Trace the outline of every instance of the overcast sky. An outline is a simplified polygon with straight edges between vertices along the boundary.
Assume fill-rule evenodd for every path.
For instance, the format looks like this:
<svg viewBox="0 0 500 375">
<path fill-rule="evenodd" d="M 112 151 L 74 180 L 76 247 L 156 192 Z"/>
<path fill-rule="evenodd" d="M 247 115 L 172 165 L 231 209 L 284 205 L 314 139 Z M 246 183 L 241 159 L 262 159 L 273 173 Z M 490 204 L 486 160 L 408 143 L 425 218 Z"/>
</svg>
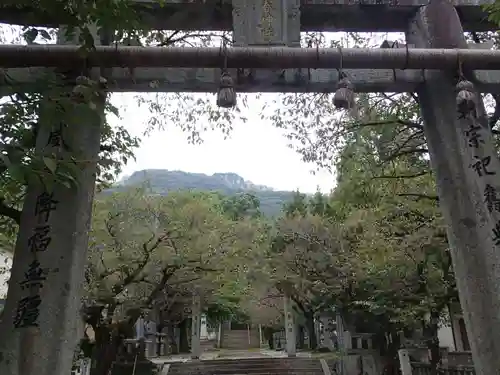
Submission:
<svg viewBox="0 0 500 375">
<path fill-rule="evenodd" d="M 279 190 L 293 190 L 298 189 L 305 192 L 315 192 L 318 187 L 324 192 L 329 192 L 334 185 L 335 177 L 326 171 L 311 173 L 316 166 L 302 162 L 299 154 L 289 148 L 287 140 L 282 133 L 269 122 L 262 121 L 256 109 L 261 107 L 255 99 L 249 99 L 249 108 L 244 109 L 248 122 L 237 121 L 233 124 L 234 130 L 226 141 L 220 132 L 209 131 L 203 135 L 204 143 L 200 145 L 190 145 L 187 141 L 186 134 L 174 126 L 154 132 L 150 135 L 142 138 L 141 146 L 136 153 L 136 162 L 132 161 L 125 166 L 123 175 L 129 175 L 135 171 L 145 169 L 163 169 L 210 174 L 221 172 L 233 172 L 254 183 L 266 185 Z M 146 108 L 138 106 L 133 94 L 116 94 L 112 102 L 121 107 L 121 120 L 114 120 L 124 125 L 132 134 L 141 136 L 151 115 Z"/>
</svg>

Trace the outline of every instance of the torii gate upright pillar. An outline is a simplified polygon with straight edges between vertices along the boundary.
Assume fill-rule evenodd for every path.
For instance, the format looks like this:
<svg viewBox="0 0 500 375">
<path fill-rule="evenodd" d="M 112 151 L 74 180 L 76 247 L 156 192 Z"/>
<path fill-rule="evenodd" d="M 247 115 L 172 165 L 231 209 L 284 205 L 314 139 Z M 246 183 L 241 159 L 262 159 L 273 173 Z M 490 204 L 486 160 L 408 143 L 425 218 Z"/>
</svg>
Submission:
<svg viewBox="0 0 500 375">
<path fill-rule="evenodd" d="M 499 374 L 500 368 L 500 195 L 500 166 L 482 101 L 478 95 L 476 112 L 464 116 L 456 109 L 456 89 L 458 66 L 455 72 L 425 71 L 425 84 L 417 91 L 424 120 L 424 127 L 432 164 L 436 177 L 441 209 L 447 222 L 447 231 L 464 317 L 469 335 L 477 375 Z M 407 35 L 407 43 L 418 48 L 468 48 L 458 14 L 452 3 L 446 0 L 431 0 L 429 4 L 421 8 L 410 25 Z M 470 81 L 474 78 L 467 74 Z"/>
<path fill-rule="evenodd" d="M 66 95 L 52 97 L 48 96 L 41 107 L 36 149 L 38 156 L 49 158 L 59 157 L 69 164 L 71 155 L 75 155 L 82 162 L 75 166 L 77 186 L 67 187 L 57 182 L 51 189 L 30 181 L 27 188 L 13 262 L 6 304 L 0 324 L 0 375 L 68 375 L 71 371 L 74 351 L 80 337 L 78 327 L 80 322 L 81 296 L 85 265 L 87 260 L 88 237 L 96 178 L 101 129 L 104 122 L 105 93 L 101 92 L 93 102 L 94 109 L 71 98 L 72 87 L 68 85 Z M 64 104 L 63 110 L 54 103 Z"/>
</svg>

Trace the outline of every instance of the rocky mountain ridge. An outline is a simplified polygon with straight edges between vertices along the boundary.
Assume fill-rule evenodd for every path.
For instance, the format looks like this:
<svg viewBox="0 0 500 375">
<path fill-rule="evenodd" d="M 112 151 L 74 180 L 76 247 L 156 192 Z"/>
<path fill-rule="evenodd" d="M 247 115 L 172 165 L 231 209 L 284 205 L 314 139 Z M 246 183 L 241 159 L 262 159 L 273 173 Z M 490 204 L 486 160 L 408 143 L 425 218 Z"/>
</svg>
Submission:
<svg viewBox="0 0 500 375">
<path fill-rule="evenodd" d="M 107 192 L 120 191 L 128 187 L 146 184 L 153 193 L 162 195 L 168 193 L 168 191 L 185 190 L 217 191 L 227 195 L 232 195 L 245 192 L 252 193 L 260 200 L 262 212 L 267 215 L 274 216 L 279 214 L 283 205 L 292 198 L 294 192 L 286 191 L 278 191 L 268 186 L 255 184 L 232 172 L 224 173 L 215 173 L 211 175 L 199 173 L 193 173 L 181 171 L 172 171 L 160 169 L 150 169 L 133 172 L 133 174 L 123 179 Z"/>
</svg>

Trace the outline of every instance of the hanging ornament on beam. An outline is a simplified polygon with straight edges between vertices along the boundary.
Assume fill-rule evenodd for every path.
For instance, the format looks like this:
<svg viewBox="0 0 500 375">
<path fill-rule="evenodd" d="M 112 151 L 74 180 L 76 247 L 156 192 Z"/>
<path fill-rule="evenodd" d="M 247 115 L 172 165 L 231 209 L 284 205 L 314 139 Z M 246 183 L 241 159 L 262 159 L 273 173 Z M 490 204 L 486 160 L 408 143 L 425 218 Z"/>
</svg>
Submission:
<svg viewBox="0 0 500 375">
<path fill-rule="evenodd" d="M 456 86 L 457 93 L 456 98 L 457 111 L 459 112 L 462 117 L 467 117 L 472 114 L 474 117 L 476 113 L 476 95 L 474 85 L 472 82 L 464 79 L 461 79 Z"/>
<path fill-rule="evenodd" d="M 223 41 L 222 52 L 224 55 L 224 66 L 221 73 L 220 82 L 218 91 L 217 96 L 217 105 L 222 108 L 232 108 L 236 106 L 236 93 L 234 87 L 234 82 L 232 77 L 228 71 L 227 66 L 227 50 L 226 43 L 227 42 Z"/>
<path fill-rule="evenodd" d="M 354 108 L 354 87 L 353 85 L 346 75 L 342 73 L 342 76 L 340 73 L 338 78 L 342 77 L 338 83 L 337 89 L 334 94 L 334 98 L 333 101 L 335 108 L 340 109 L 346 109 L 348 110 Z"/>
<path fill-rule="evenodd" d="M 344 109 L 349 110 L 354 108 L 355 101 L 354 100 L 354 86 L 342 69 L 343 61 L 342 52 L 341 47 L 338 47 L 340 55 L 340 66 L 338 70 L 339 81 L 337 85 L 337 89 L 334 94 L 333 103 L 336 109 Z"/>
<path fill-rule="evenodd" d="M 461 117 L 467 117 L 470 115 L 476 116 L 476 110 L 477 98 L 475 88 L 473 83 L 465 78 L 463 74 L 461 62 L 459 58 L 458 63 L 458 70 L 459 80 L 456 86 L 457 93 L 456 98 L 456 102 L 457 110 Z"/>
</svg>

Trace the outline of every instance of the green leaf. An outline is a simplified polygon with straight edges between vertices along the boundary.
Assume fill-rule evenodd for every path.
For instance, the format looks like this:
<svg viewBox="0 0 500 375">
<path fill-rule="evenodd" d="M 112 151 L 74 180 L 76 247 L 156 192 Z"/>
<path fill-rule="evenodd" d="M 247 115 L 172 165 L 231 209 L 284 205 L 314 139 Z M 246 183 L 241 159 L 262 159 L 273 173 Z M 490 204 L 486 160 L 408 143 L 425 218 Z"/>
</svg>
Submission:
<svg viewBox="0 0 500 375">
<path fill-rule="evenodd" d="M 50 172 L 54 174 L 56 173 L 57 165 L 57 161 L 54 159 L 46 157 L 43 157 L 43 161 L 45 165 Z"/>
</svg>

